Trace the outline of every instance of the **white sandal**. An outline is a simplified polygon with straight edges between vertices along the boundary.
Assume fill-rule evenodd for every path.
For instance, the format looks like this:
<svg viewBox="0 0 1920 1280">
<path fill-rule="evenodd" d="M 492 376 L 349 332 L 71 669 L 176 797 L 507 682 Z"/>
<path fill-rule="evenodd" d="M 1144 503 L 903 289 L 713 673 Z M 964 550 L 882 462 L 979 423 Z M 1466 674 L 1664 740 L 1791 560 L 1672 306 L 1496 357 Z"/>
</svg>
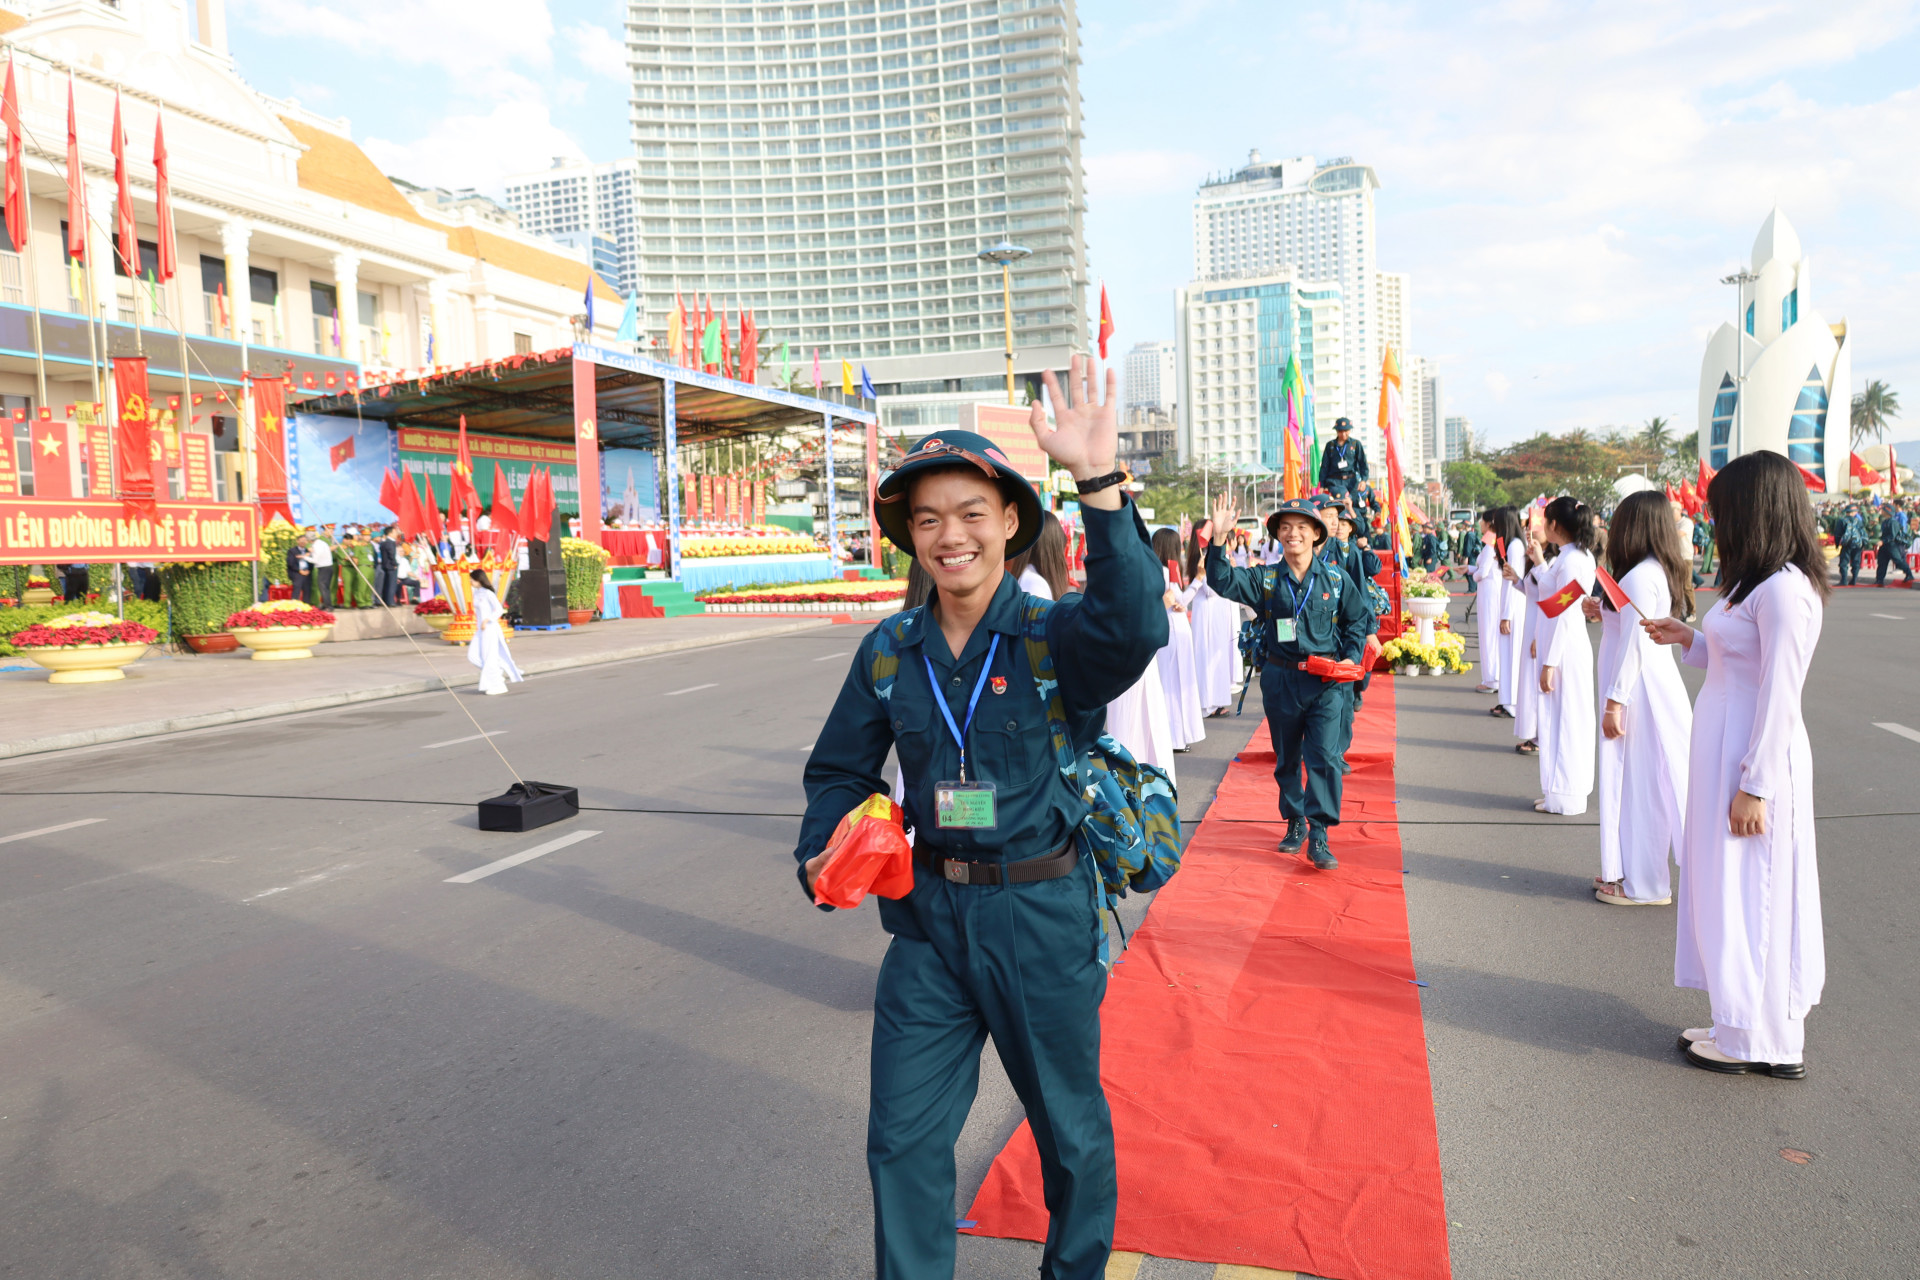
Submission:
<svg viewBox="0 0 1920 1280">
<path fill-rule="evenodd" d="M 1623 887 L 1617 883 L 1608 883 L 1596 888 L 1595 895 L 1597 900 L 1608 905 L 1629 906 L 1669 905 L 1672 901 L 1671 896 L 1656 900 L 1635 900 L 1626 896 Z"/>
</svg>

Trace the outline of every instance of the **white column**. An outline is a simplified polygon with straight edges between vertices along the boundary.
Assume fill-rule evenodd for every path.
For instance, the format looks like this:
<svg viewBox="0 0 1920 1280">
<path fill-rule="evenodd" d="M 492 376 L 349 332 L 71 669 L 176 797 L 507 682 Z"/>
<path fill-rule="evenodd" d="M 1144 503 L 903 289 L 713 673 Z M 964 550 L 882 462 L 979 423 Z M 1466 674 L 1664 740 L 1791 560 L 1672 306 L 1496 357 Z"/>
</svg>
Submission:
<svg viewBox="0 0 1920 1280">
<path fill-rule="evenodd" d="M 245 221 L 235 219 L 222 224 L 220 229 L 223 254 L 226 262 L 226 296 L 231 332 L 221 335 L 238 342 L 242 348 L 243 369 L 246 349 L 250 342 L 250 264 L 249 247 L 251 228 Z"/>
<path fill-rule="evenodd" d="M 339 326 L 342 343 L 332 353 L 340 358 L 365 363 L 365 355 L 359 349 L 359 320 L 357 276 L 360 258 L 352 251 L 342 251 L 333 255 L 332 262 L 337 302 L 340 318 Z"/>
</svg>

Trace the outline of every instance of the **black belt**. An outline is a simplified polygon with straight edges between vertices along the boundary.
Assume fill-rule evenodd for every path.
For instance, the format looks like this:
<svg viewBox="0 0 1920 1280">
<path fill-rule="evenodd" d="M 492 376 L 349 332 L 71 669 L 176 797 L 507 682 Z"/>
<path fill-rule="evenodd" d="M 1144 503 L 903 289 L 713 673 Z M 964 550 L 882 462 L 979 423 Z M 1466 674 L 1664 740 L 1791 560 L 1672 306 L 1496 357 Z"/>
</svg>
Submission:
<svg viewBox="0 0 1920 1280">
<path fill-rule="evenodd" d="M 1079 859 L 1074 840 L 1070 840 L 1058 850 L 1045 856 L 1008 863 L 964 860 L 941 857 L 929 851 L 915 850 L 915 862 L 952 883 L 974 885 L 1020 884 L 1062 878 L 1070 874 Z"/>
</svg>

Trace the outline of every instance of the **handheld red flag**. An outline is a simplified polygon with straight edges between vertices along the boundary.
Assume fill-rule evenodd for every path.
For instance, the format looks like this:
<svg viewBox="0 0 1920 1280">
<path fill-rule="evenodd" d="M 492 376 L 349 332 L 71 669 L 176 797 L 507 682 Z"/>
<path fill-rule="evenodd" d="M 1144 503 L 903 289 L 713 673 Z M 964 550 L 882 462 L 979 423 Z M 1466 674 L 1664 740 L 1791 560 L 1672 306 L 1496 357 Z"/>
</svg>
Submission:
<svg viewBox="0 0 1920 1280">
<path fill-rule="evenodd" d="M 1629 608 L 1634 607 L 1630 599 L 1618 582 L 1609 574 L 1605 567 L 1596 564 L 1596 577 L 1606 596 L 1617 611 L 1623 612 Z"/>
<path fill-rule="evenodd" d="M 1541 599 L 1538 603 L 1544 615 L 1550 618 L 1556 618 L 1584 596 L 1586 592 L 1576 578 L 1551 596 Z"/>
<path fill-rule="evenodd" d="M 904 812 L 887 796 L 876 792 L 841 819 L 823 850 L 826 860 L 814 883 L 815 900 L 845 909 L 857 908 L 868 893 L 894 899 L 905 897 L 913 888 L 912 852 L 904 834 Z"/>
<path fill-rule="evenodd" d="M 87 260 L 86 232 L 88 223 L 88 214 L 85 193 L 84 172 L 77 132 L 74 82 L 70 71 L 69 81 L 68 137 L 66 162 L 67 166 L 68 200 L 67 255 L 72 262 L 83 263 Z"/>
<path fill-rule="evenodd" d="M 161 120 L 156 117 L 153 160 L 156 171 L 156 216 L 158 224 L 158 259 L 155 272 L 155 283 L 166 283 L 173 279 L 177 271 L 177 249 L 170 190 L 169 162 Z"/>
<path fill-rule="evenodd" d="M 4 218 L 10 240 L 17 251 L 24 251 L 26 244 L 26 191 L 23 162 L 24 136 L 19 114 L 17 93 L 13 65 L 10 58 L 7 68 L 3 95 L 0 99 L 0 119 L 7 131 L 5 173 Z"/>
<path fill-rule="evenodd" d="M 1101 285 L 1098 333 L 1097 334 L 1099 355 L 1102 360 L 1107 360 L 1109 340 L 1115 330 L 1113 316 L 1104 282 Z"/>
<path fill-rule="evenodd" d="M 391 512 L 397 517 L 401 515 L 400 479 L 389 469 L 384 472 L 378 501 L 381 506 Z"/>
<path fill-rule="evenodd" d="M 519 533 L 519 521 L 511 501 L 510 492 L 506 476 L 500 464 L 496 461 L 494 468 L 491 512 L 491 528 L 498 535 L 513 535 Z"/>
</svg>

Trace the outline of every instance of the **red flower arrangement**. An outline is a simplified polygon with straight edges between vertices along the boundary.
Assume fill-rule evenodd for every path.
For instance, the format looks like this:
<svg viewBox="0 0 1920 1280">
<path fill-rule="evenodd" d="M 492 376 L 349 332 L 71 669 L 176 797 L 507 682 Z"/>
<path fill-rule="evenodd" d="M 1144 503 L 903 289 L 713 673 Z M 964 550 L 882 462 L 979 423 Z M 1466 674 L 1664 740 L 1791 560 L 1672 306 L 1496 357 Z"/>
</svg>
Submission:
<svg viewBox="0 0 1920 1280">
<path fill-rule="evenodd" d="M 413 611 L 417 616 L 450 614 L 454 611 L 445 596 L 435 596 L 419 602 L 413 606 Z"/>
<path fill-rule="evenodd" d="M 323 610 L 313 609 L 263 611 L 250 609 L 236 612 L 227 619 L 225 625 L 228 630 L 323 627 L 333 625 L 336 620 L 334 614 Z"/>
<path fill-rule="evenodd" d="M 117 622 L 112 624 L 95 626 L 81 625 L 54 627 L 42 623 L 33 625 L 15 633 L 10 642 L 17 649 L 153 643 L 159 634 L 153 629 L 134 622 Z"/>
</svg>

